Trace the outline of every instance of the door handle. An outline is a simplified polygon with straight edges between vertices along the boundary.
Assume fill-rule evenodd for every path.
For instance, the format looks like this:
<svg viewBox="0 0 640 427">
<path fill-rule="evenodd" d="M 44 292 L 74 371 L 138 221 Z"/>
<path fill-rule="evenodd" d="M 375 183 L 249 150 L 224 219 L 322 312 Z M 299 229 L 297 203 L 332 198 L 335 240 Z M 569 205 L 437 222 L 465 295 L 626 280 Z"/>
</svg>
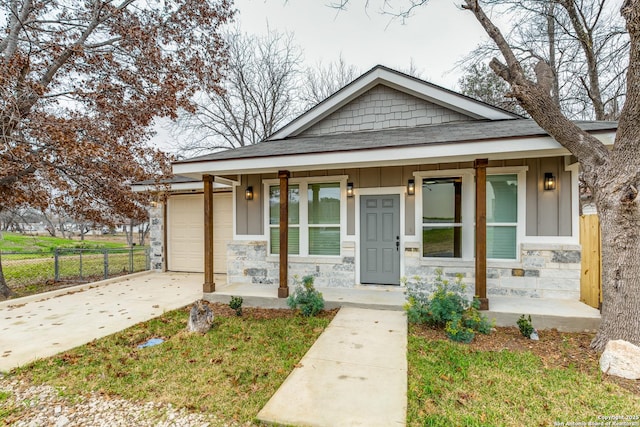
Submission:
<svg viewBox="0 0 640 427">
<path fill-rule="evenodd" d="M 399 236 L 397 236 L 396 239 L 396 248 L 399 253 L 399 247 L 400 243 L 399 240 Z"/>
</svg>

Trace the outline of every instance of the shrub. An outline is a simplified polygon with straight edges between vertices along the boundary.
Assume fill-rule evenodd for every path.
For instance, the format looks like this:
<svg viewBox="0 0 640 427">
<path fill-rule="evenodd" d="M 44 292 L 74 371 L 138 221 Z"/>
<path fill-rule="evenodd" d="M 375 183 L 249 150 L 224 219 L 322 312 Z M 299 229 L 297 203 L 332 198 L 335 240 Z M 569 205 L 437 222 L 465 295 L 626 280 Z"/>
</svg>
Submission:
<svg viewBox="0 0 640 427">
<path fill-rule="evenodd" d="M 534 332 L 534 327 L 532 326 L 532 322 L 530 314 L 526 319 L 525 314 L 521 315 L 517 322 L 517 325 L 522 335 L 527 338 L 530 338 L 532 333 Z"/>
<path fill-rule="evenodd" d="M 322 294 L 313 287 L 314 277 L 310 275 L 303 277 L 301 282 L 299 281 L 297 276 L 294 276 L 294 282 L 295 288 L 292 295 L 289 296 L 287 300 L 287 305 L 293 309 L 299 308 L 304 317 L 311 317 L 317 315 L 324 307 L 324 300 Z"/>
<path fill-rule="evenodd" d="M 442 270 L 438 269 L 434 281 L 430 284 L 418 277 L 407 283 L 407 289 L 408 301 L 405 307 L 408 319 L 411 323 L 424 324 L 444 329 L 448 337 L 454 341 L 468 343 L 474 338 L 476 331 L 487 335 L 493 326 L 479 311 L 479 300 L 475 297 L 470 301 L 465 295 L 465 285 L 459 275 L 453 283 L 442 277 Z"/>
<path fill-rule="evenodd" d="M 232 296 L 230 301 L 229 303 L 229 307 L 234 310 L 235 310 L 237 316 L 241 316 L 242 314 L 242 308 L 243 298 L 238 296 Z"/>
</svg>

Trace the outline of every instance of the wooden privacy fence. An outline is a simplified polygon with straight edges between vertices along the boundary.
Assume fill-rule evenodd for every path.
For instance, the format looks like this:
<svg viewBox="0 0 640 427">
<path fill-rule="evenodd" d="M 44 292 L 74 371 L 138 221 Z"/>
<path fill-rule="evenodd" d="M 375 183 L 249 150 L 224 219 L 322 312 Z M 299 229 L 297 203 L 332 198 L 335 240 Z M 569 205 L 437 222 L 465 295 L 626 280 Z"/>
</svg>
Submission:
<svg viewBox="0 0 640 427">
<path fill-rule="evenodd" d="M 580 243 L 582 247 L 581 267 L 580 296 L 581 301 L 593 307 L 600 308 L 602 301 L 601 262 L 601 242 L 600 227 L 598 215 L 582 215 L 580 218 Z"/>
</svg>

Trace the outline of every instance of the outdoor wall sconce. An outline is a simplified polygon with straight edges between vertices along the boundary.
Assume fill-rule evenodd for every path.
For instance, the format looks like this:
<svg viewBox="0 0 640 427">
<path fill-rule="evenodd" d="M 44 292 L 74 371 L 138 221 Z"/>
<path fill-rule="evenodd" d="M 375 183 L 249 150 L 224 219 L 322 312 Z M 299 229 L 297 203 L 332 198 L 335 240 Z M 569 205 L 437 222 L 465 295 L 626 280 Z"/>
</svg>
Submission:
<svg viewBox="0 0 640 427">
<path fill-rule="evenodd" d="M 413 179 L 409 179 L 408 181 L 407 190 L 407 194 L 410 195 L 414 195 L 415 193 L 415 180 Z"/>
<path fill-rule="evenodd" d="M 347 197 L 353 197 L 354 195 L 354 187 L 353 183 L 347 183 L 346 191 Z"/>
<path fill-rule="evenodd" d="M 245 193 L 245 199 L 248 200 L 253 200 L 254 194 L 253 195 L 253 190 L 252 186 L 250 186 L 246 188 Z"/>
<path fill-rule="evenodd" d="M 545 191 L 554 190 L 556 189 L 556 178 L 552 173 L 548 172 L 544 174 L 544 189 Z"/>
</svg>

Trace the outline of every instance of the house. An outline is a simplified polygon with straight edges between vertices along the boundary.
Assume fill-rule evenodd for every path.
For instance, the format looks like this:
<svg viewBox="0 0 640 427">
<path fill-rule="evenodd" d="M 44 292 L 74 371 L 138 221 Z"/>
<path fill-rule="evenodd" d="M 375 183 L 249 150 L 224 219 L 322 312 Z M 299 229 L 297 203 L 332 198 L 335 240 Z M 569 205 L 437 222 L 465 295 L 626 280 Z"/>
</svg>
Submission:
<svg viewBox="0 0 640 427">
<path fill-rule="evenodd" d="M 447 275 L 462 274 L 486 306 L 492 295 L 576 300 L 580 299 L 580 272 L 578 162 L 535 122 L 383 66 L 377 66 L 285 126 L 260 144 L 174 162 L 173 173 L 187 178 L 171 192 L 164 211 L 161 203 L 154 211 L 157 269 L 205 271 L 205 292 L 214 292 L 217 276 L 230 283 L 279 284 L 279 296 L 286 296 L 288 279 L 294 275 L 316 275 L 315 284 L 322 287 L 352 287 L 357 284 L 400 285 L 402 277 L 431 276 L 438 267 Z M 607 144 L 613 144 L 616 122 L 584 121 L 577 124 Z M 165 240 L 160 238 L 163 223 L 168 223 Z"/>
</svg>

